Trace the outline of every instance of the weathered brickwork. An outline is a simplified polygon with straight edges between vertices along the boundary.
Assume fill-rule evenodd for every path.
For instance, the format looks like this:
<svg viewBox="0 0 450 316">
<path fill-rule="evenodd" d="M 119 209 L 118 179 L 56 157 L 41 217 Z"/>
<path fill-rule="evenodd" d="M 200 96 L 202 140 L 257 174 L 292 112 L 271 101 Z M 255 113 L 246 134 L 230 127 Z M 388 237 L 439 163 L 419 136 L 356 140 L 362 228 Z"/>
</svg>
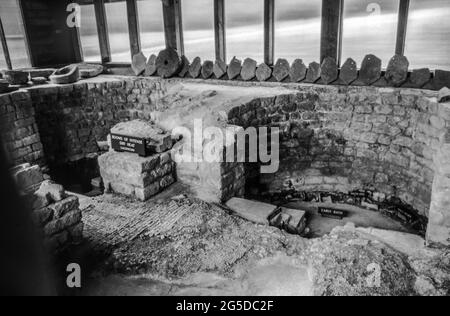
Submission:
<svg viewBox="0 0 450 316">
<path fill-rule="evenodd" d="M 41 142 L 37 125 L 35 119 L 35 114 L 29 94 L 24 91 L 18 91 L 8 94 L 0 95 L 0 134 L 4 145 L 9 155 L 9 160 L 11 165 L 15 165 L 27 162 L 43 164 L 44 156 L 43 147 Z"/>
</svg>

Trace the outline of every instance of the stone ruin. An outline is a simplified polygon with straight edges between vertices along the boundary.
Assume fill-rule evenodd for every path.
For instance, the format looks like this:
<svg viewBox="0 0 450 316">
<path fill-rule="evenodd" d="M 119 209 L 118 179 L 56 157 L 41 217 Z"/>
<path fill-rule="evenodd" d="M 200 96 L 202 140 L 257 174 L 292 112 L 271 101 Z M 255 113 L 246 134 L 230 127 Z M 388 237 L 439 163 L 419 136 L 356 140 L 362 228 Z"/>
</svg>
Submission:
<svg viewBox="0 0 450 316">
<path fill-rule="evenodd" d="M 234 197 L 262 200 L 277 206 L 290 201 L 328 201 L 355 205 L 381 212 L 409 226 L 421 235 L 426 235 L 429 245 L 440 246 L 448 244 L 449 227 L 447 202 L 448 158 L 447 147 L 450 109 L 444 90 L 440 92 L 407 88 L 327 85 L 296 83 L 221 81 L 216 80 L 172 79 L 105 76 L 71 84 L 33 87 L 0 95 L 1 134 L 12 167 L 25 163 L 47 167 L 51 174 L 56 168 L 88 158 L 99 162 L 96 177 L 102 176 L 105 188 L 109 191 L 146 200 L 177 182 L 184 184 L 197 196 L 206 201 L 225 203 Z M 257 163 L 174 163 L 173 155 L 183 140 L 170 138 L 171 131 L 177 126 L 189 127 L 195 118 L 203 118 L 206 124 L 223 128 L 228 126 L 249 127 L 277 127 L 280 131 L 280 168 L 275 174 L 259 174 Z M 112 150 L 113 138 L 106 142 L 110 133 L 126 137 L 146 139 L 148 155 Z M 295 226 L 280 217 L 275 221 L 281 227 Z"/>
</svg>

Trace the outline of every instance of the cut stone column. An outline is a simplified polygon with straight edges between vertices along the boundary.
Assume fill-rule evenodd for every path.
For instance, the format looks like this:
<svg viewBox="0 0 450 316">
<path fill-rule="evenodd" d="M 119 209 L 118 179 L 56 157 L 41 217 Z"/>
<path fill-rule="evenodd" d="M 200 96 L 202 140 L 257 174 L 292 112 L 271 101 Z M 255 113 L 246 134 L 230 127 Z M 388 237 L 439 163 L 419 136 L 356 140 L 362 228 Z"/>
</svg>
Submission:
<svg viewBox="0 0 450 316">
<path fill-rule="evenodd" d="M 448 128 L 447 132 L 442 138 L 441 142 L 434 160 L 435 168 L 435 175 L 433 184 L 431 205 L 429 213 L 429 220 L 427 232 L 427 244 L 433 247 L 446 246 L 450 246 L 450 164 L 450 128 Z M 444 106 L 450 107 L 450 104 Z"/>
</svg>

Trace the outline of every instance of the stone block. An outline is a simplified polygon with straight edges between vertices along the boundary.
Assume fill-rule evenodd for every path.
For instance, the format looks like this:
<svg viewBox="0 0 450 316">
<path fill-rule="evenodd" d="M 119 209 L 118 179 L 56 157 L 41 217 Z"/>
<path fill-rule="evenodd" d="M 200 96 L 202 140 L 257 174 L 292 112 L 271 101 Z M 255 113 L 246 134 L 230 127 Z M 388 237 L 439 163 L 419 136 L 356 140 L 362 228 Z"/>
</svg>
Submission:
<svg viewBox="0 0 450 316">
<path fill-rule="evenodd" d="M 267 65 L 264 63 L 263 63 L 258 66 L 258 67 L 255 74 L 258 81 L 265 81 L 269 79 L 272 75 L 272 68 Z"/>
<path fill-rule="evenodd" d="M 220 60 L 216 60 L 215 65 L 214 63 L 213 71 L 216 78 L 219 79 L 223 77 L 227 72 L 227 65 L 224 61 Z"/>
<path fill-rule="evenodd" d="M 317 62 L 313 62 L 309 64 L 308 71 L 306 77 L 305 82 L 310 83 L 314 83 L 318 81 L 320 79 L 321 75 L 321 66 Z"/>
<path fill-rule="evenodd" d="M 353 59 L 349 58 L 348 58 L 341 68 L 339 77 L 345 84 L 349 85 L 357 79 L 358 75 L 357 65 L 355 61 Z"/>
<path fill-rule="evenodd" d="M 159 193 L 162 188 L 160 186 L 159 182 L 155 182 L 143 188 L 135 188 L 134 192 L 133 192 L 137 199 L 141 201 L 145 201 Z M 130 195 L 132 194 L 127 194 Z"/>
<path fill-rule="evenodd" d="M 75 210 L 66 214 L 61 218 L 52 221 L 47 224 L 44 228 L 44 232 L 45 236 L 52 236 L 70 227 L 75 225 L 80 222 L 82 218 L 82 214 L 80 210 Z"/>
<path fill-rule="evenodd" d="M 304 80 L 306 78 L 307 68 L 304 63 L 302 59 L 296 59 L 292 64 L 290 70 L 289 77 L 290 75 L 291 82 L 300 82 Z"/>
<path fill-rule="evenodd" d="M 381 74 L 381 72 L 382 60 L 375 56 L 370 54 L 370 55 L 365 56 L 364 60 L 363 60 L 359 74 L 359 76 L 358 80 L 362 82 L 362 83 L 366 85 L 370 85 L 374 83 L 380 78 Z"/>
<path fill-rule="evenodd" d="M 189 68 L 189 73 L 192 78 L 198 78 L 200 75 L 202 67 L 202 63 L 200 57 L 195 57 Z"/>
<path fill-rule="evenodd" d="M 211 77 L 213 73 L 214 65 L 214 64 L 212 61 L 206 60 L 203 64 L 201 72 L 202 76 L 203 79 L 207 79 Z"/>
</svg>

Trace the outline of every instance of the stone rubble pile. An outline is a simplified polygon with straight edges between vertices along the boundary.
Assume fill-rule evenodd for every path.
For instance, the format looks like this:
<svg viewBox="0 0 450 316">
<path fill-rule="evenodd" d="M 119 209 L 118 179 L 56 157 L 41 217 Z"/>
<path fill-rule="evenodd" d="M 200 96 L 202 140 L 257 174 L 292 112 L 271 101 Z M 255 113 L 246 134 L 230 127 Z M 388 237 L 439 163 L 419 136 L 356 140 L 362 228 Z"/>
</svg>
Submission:
<svg viewBox="0 0 450 316">
<path fill-rule="evenodd" d="M 79 208 L 79 202 L 78 198 L 67 194 L 62 186 L 49 180 L 47 176 L 43 174 L 41 168 L 37 165 L 32 166 L 27 163 L 13 167 L 10 171 L 15 181 L 23 200 L 28 208 L 32 210 L 32 218 L 43 238 L 45 248 L 51 253 L 62 251 L 72 244 L 81 242 L 83 235 L 83 231 L 84 225 L 82 221 L 82 214 Z"/>
</svg>

